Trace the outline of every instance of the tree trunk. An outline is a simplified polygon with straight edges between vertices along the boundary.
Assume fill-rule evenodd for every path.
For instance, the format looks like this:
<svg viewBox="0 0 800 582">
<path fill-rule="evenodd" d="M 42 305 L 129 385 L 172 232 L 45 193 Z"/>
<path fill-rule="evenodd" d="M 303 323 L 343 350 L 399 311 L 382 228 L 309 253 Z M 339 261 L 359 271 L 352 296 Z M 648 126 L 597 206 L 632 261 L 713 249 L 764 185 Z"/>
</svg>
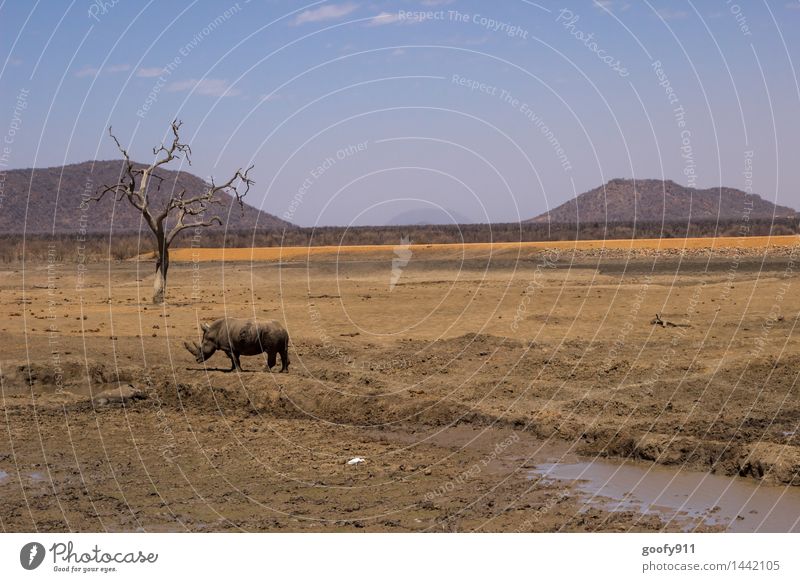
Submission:
<svg viewBox="0 0 800 582">
<path fill-rule="evenodd" d="M 164 304 L 167 284 L 167 274 L 169 266 L 169 252 L 165 241 L 161 240 L 158 245 L 159 249 L 154 282 L 154 288 L 152 300 L 153 304 Z"/>
</svg>

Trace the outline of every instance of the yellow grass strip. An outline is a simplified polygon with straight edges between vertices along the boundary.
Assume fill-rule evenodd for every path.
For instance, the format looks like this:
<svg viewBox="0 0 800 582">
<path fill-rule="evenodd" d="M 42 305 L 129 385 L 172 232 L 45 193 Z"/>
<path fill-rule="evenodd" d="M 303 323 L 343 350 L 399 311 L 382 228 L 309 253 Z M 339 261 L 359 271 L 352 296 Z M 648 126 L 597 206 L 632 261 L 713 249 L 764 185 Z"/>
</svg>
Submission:
<svg viewBox="0 0 800 582">
<path fill-rule="evenodd" d="M 650 249 L 657 250 L 680 249 L 705 249 L 785 247 L 800 244 L 800 235 L 783 235 L 779 236 L 693 238 L 635 239 L 562 241 L 481 243 L 416 245 L 409 246 L 411 252 L 424 254 L 448 250 L 462 252 L 481 251 L 528 250 L 555 248 L 583 250 L 590 249 Z M 392 253 L 394 247 L 390 245 L 357 245 L 351 246 L 223 248 L 182 248 L 171 250 L 171 261 L 184 262 L 233 261 L 284 261 L 301 260 L 322 255 L 354 255 L 368 253 Z"/>
</svg>

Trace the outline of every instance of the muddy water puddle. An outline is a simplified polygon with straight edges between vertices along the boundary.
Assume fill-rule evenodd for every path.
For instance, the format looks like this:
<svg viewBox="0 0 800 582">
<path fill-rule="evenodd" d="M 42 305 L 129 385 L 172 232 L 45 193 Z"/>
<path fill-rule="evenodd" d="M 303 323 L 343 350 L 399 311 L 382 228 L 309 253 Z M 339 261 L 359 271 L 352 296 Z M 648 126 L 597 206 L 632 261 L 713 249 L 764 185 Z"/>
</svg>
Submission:
<svg viewBox="0 0 800 582">
<path fill-rule="evenodd" d="M 623 460 L 591 459 L 575 454 L 569 443 L 552 439 L 541 440 L 519 431 L 460 426 L 412 433 L 382 431 L 375 434 L 410 447 L 428 443 L 450 450 L 452 455 L 463 449 L 477 450 L 488 462 L 480 464 L 482 470 L 504 474 L 511 472 L 570 489 L 586 511 L 594 507 L 608 511 L 626 511 L 643 516 L 656 515 L 664 522 L 691 532 L 700 525 L 731 532 L 800 532 L 800 487 L 770 485 L 751 479 L 724 476 L 674 467 Z M 631 528 L 636 529 L 634 516 Z M 402 456 L 402 448 L 397 453 Z"/>
<path fill-rule="evenodd" d="M 530 473 L 531 478 L 537 477 L 552 481 L 569 482 L 581 495 L 587 507 L 594 506 L 613 511 L 632 511 L 644 514 L 656 514 L 666 521 L 680 523 L 688 532 L 700 524 L 718 526 L 730 532 L 800 532 L 800 488 L 768 485 L 745 479 L 655 465 L 647 465 L 626 461 L 591 460 L 575 462 L 538 464 Z"/>
</svg>

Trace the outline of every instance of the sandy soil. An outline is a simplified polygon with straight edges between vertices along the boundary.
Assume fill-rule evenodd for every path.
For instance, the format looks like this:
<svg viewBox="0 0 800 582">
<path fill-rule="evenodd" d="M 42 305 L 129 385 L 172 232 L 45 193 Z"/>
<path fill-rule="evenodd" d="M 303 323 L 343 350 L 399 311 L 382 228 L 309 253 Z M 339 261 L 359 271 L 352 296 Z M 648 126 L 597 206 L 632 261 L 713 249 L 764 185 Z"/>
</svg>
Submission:
<svg viewBox="0 0 800 582">
<path fill-rule="evenodd" d="M 520 255 L 551 250 L 562 252 L 594 250 L 607 251 L 664 251 L 710 249 L 729 253 L 736 249 L 757 249 L 761 251 L 772 249 L 783 249 L 797 244 L 797 237 L 793 235 L 772 236 L 660 239 L 619 240 L 615 239 L 542 242 L 512 242 L 445 244 L 410 244 L 408 249 L 418 257 L 441 258 L 444 251 L 463 256 L 483 256 L 513 251 Z M 330 258 L 344 254 L 343 260 L 352 259 L 353 255 L 367 254 L 381 256 L 386 254 L 388 247 L 375 245 L 355 245 L 349 246 L 223 248 L 176 248 L 172 255 L 174 260 L 189 262 L 224 261 L 236 261 L 315 260 L 323 257 Z"/>
<path fill-rule="evenodd" d="M 299 251 L 251 260 L 221 263 L 188 250 L 177 256 L 171 272 L 168 305 L 150 305 L 151 262 L 95 264 L 80 273 L 74 264 L 11 266 L 0 272 L 0 327 L 6 339 L 0 365 L 3 416 L 0 426 L 0 528 L 6 531 L 223 531 L 645 531 L 686 529 L 686 522 L 586 505 L 569 485 L 530 477 L 535 464 L 598 455 L 714 472 L 776 485 L 800 485 L 797 316 L 800 308 L 794 247 L 649 248 L 463 247 Z M 198 324 L 224 315 L 282 320 L 292 337 L 290 374 L 268 373 L 259 357 L 242 358 L 243 373 L 228 373 L 229 361 L 220 353 L 201 366 L 182 348 L 182 340 L 198 338 Z M 130 384 L 143 397 L 119 403 L 97 395 Z M 352 457 L 364 457 L 364 464 L 346 465 Z M 651 325 L 657 312 L 667 325 Z"/>
</svg>

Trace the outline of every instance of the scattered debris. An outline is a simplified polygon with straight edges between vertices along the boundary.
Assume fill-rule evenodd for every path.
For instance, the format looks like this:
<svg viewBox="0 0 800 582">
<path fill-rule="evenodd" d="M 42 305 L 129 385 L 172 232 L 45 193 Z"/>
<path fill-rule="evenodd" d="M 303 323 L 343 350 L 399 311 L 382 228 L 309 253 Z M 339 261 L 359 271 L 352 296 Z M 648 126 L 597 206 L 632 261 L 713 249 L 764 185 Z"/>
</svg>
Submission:
<svg viewBox="0 0 800 582">
<path fill-rule="evenodd" d="M 121 405 L 127 404 L 135 400 L 144 399 L 147 397 L 143 391 L 130 384 L 106 390 L 96 395 L 93 399 L 94 404 L 100 406 L 105 406 L 114 404 Z"/>
<path fill-rule="evenodd" d="M 678 324 L 662 319 L 658 313 L 657 313 L 654 319 L 649 322 L 653 325 L 659 325 L 663 327 L 691 327 L 691 324 Z"/>
</svg>

